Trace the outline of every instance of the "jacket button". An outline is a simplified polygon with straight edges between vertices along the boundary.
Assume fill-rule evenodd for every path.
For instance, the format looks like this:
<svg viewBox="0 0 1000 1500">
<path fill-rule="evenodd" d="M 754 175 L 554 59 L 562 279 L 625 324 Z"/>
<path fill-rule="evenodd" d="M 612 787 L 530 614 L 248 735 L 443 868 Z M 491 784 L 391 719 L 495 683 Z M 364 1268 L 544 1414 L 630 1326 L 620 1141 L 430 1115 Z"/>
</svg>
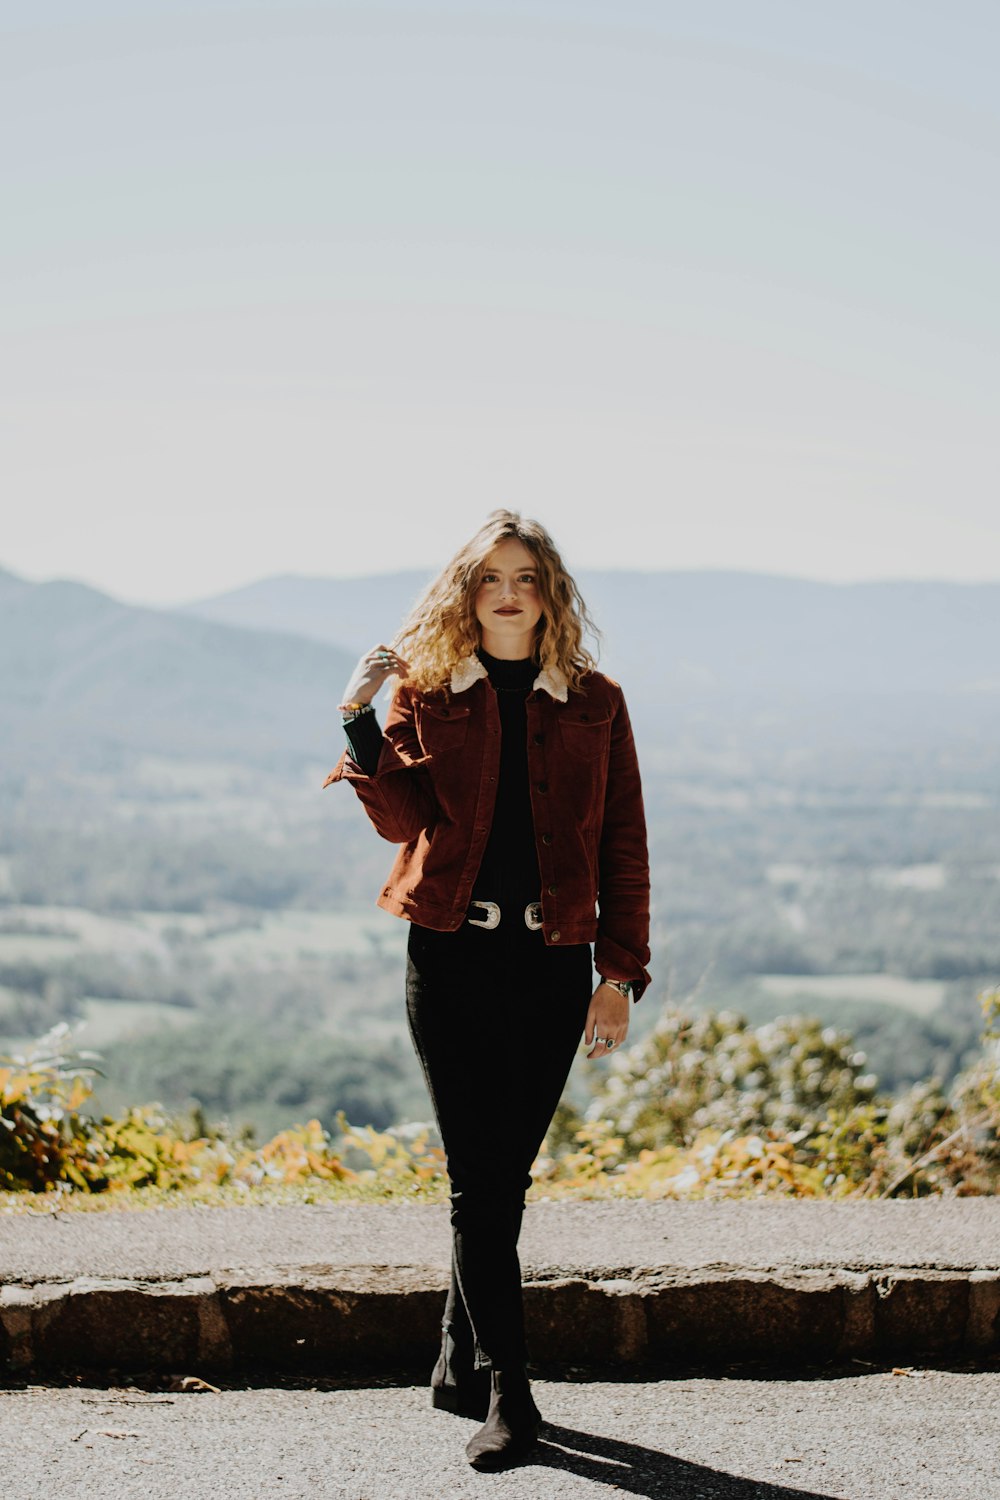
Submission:
<svg viewBox="0 0 1000 1500">
<path fill-rule="evenodd" d="M 547 893 L 554 896 L 557 892 L 558 887 L 554 884 L 550 884 L 547 888 Z"/>
<path fill-rule="evenodd" d="M 550 935 L 552 942 L 559 942 L 561 937 L 561 933 L 558 929 L 552 931 Z"/>
<path fill-rule="evenodd" d="M 553 837 L 551 833 L 544 833 L 542 836 L 542 840 L 543 844 L 547 845 L 551 845 L 553 841 Z"/>
<path fill-rule="evenodd" d="M 544 743 L 544 733 L 536 733 L 533 737 L 533 743 L 536 745 L 540 745 Z"/>
<path fill-rule="evenodd" d="M 539 793 L 547 793 L 548 789 L 548 783 L 543 781 L 536 784 L 536 788 Z"/>
</svg>

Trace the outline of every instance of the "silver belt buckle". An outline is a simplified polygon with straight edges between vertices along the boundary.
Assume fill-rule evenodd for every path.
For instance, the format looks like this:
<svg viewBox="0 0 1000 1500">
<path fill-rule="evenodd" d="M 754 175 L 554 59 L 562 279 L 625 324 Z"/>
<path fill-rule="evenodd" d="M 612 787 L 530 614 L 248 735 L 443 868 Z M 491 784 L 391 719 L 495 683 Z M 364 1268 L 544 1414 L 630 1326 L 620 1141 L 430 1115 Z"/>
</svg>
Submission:
<svg viewBox="0 0 1000 1500">
<path fill-rule="evenodd" d="M 524 919 L 527 927 L 531 930 L 538 930 L 543 926 L 542 909 L 540 902 L 531 902 L 526 907 L 524 913 Z"/>
<path fill-rule="evenodd" d="M 468 904 L 486 909 L 487 916 L 481 920 L 469 916 L 466 920 L 472 925 L 476 925 L 488 929 L 496 928 L 500 921 L 500 907 L 496 902 L 474 899 Z"/>
</svg>

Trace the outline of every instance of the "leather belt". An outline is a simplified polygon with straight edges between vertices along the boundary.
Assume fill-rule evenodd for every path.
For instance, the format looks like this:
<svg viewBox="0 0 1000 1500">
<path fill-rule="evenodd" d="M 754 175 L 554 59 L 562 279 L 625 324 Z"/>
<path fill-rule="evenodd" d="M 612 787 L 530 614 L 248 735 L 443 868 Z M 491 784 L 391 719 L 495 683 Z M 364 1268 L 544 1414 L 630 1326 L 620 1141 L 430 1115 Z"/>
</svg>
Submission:
<svg viewBox="0 0 1000 1500">
<path fill-rule="evenodd" d="M 489 929 L 497 928 L 501 919 L 501 909 L 498 903 L 476 899 L 471 902 L 467 910 L 466 921 L 473 925 Z M 523 909 L 523 920 L 530 930 L 539 930 L 543 925 L 541 902 L 535 901 L 530 903 Z M 472 915 L 473 908 L 481 908 L 485 913 L 485 917 L 476 917 Z"/>
</svg>

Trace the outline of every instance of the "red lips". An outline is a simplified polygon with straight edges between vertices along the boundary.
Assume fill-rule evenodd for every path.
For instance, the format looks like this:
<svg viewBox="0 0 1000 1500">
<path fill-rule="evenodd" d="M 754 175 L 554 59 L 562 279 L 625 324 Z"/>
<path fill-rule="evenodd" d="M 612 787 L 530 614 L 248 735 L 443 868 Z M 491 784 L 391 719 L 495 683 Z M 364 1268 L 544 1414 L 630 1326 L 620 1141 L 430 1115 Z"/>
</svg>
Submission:
<svg viewBox="0 0 1000 1500">
<path fill-rule="evenodd" d="M 494 611 L 495 613 L 507 615 L 514 615 L 523 612 L 518 608 L 499 608 Z"/>
</svg>

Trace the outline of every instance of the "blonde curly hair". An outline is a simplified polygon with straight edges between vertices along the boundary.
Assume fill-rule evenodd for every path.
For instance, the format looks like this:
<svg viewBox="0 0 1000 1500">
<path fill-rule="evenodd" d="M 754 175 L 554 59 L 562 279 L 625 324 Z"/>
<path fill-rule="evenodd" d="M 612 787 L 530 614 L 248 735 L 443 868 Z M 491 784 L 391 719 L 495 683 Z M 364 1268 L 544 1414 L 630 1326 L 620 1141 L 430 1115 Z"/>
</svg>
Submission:
<svg viewBox="0 0 1000 1500">
<path fill-rule="evenodd" d="M 522 543 L 535 559 L 538 571 L 537 584 L 542 605 L 533 654 L 540 668 L 559 668 L 572 691 L 580 688 L 584 674 L 596 669 L 597 661 L 582 643 L 585 630 L 597 640 L 601 638 L 574 580 L 567 571 L 549 534 L 541 524 L 504 508 L 493 511 L 478 532 L 459 549 L 417 601 L 390 644 L 409 664 L 407 676 L 396 681 L 396 691 L 403 681 L 423 692 L 438 690 L 448 684 L 454 665 L 481 646 L 481 627 L 475 613 L 475 597 L 490 554 L 502 542 L 512 537 Z"/>
</svg>

